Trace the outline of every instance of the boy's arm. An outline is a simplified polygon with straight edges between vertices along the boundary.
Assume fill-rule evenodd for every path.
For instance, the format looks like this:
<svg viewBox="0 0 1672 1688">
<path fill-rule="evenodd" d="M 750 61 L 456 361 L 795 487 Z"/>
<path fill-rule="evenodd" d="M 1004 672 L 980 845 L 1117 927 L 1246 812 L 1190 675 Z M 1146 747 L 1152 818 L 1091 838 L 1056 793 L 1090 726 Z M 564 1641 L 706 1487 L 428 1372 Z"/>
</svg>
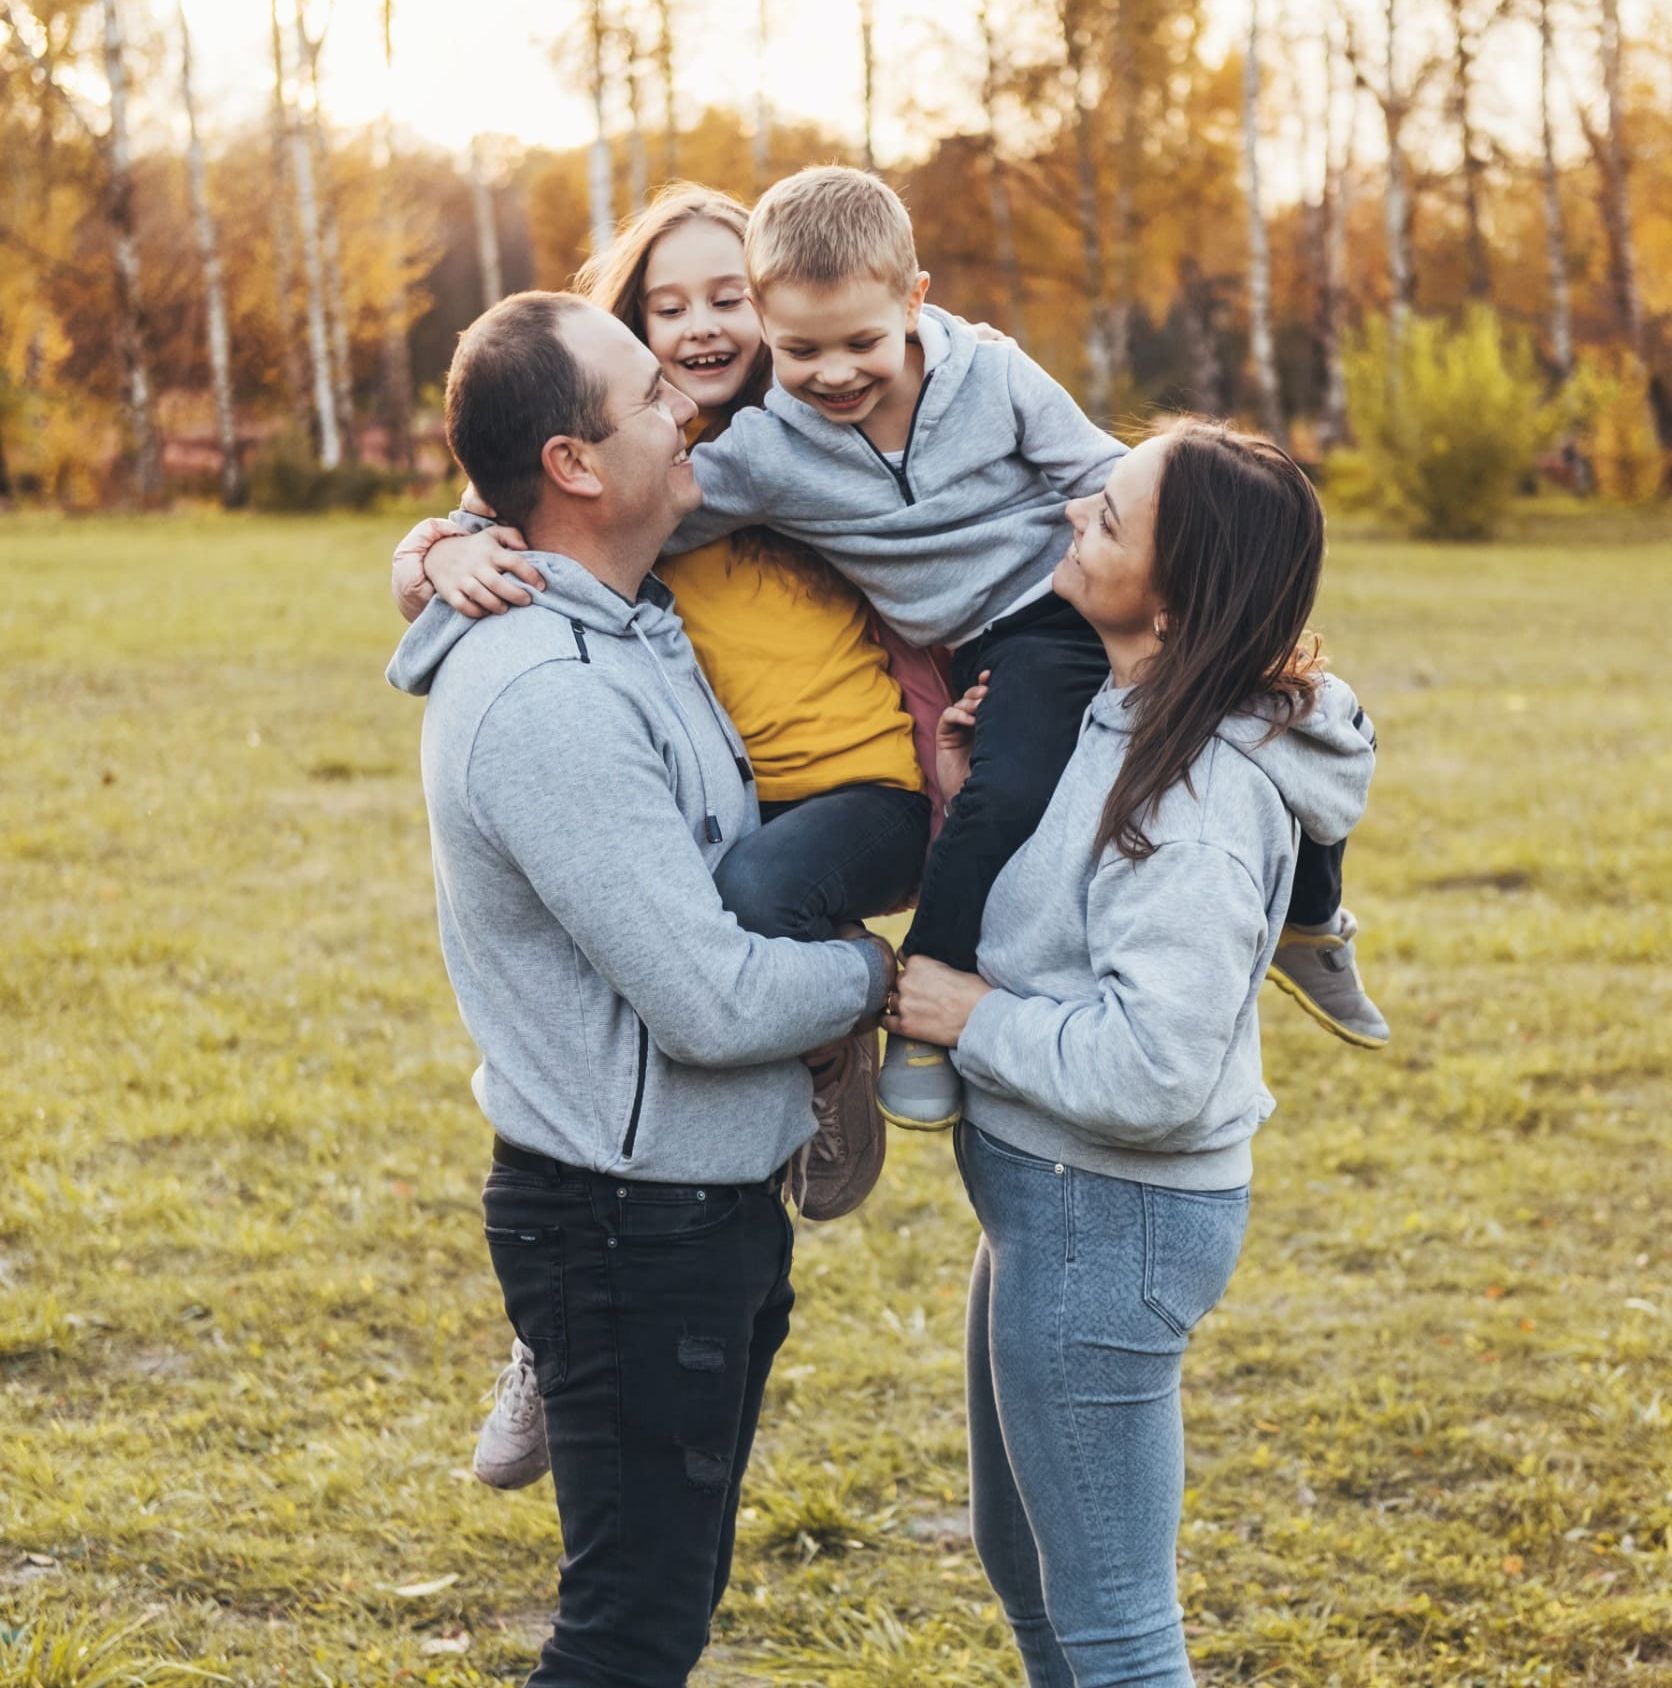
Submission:
<svg viewBox="0 0 1672 1688">
<path fill-rule="evenodd" d="M 890 973 L 880 947 L 868 939 L 809 943 L 751 935 L 727 912 L 671 789 L 669 772 L 643 721 L 623 699 L 593 678 L 555 661 L 528 671 L 500 693 L 482 722 L 470 757 L 469 809 L 488 840 L 520 868 L 541 900 L 598 971 L 643 1020 L 658 1048 L 676 1061 L 699 1066 L 743 1066 L 799 1054 L 843 1035 L 882 1004 Z"/>
<path fill-rule="evenodd" d="M 704 503 L 684 519 L 662 549 L 671 555 L 691 551 L 738 530 L 765 521 L 765 513 L 750 470 L 746 441 L 747 425 L 740 416 L 717 440 L 700 443 L 692 449 L 691 460 Z"/>
<path fill-rule="evenodd" d="M 1068 497 L 1087 496 L 1101 489 L 1116 459 L 1129 448 L 1093 424 L 1070 394 L 1018 347 L 1007 348 L 1010 396 L 1018 427 L 1019 451 L 1024 460 L 1045 474 L 1054 486 Z"/>
</svg>

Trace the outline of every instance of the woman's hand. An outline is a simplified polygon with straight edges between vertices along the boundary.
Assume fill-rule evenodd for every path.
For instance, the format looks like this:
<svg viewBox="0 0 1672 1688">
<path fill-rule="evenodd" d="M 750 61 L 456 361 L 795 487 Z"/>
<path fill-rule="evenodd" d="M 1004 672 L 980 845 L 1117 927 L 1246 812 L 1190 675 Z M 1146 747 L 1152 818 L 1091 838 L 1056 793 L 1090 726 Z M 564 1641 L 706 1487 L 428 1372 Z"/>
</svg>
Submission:
<svg viewBox="0 0 1672 1688">
<path fill-rule="evenodd" d="M 883 1025 L 889 1033 L 950 1048 L 956 1045 L 972 1012 L 992 988 L 977 975 L 961 972 L 930 958 L 916 954 L 908 959 L 898 975 L 890 1011 L 884 1014 Z"/>
<path fill-rule="evenodd" d="M 935 736 L 936 775 L 944 804 L 949 804 L 968 778 L 976 715 L 981 703 L 987 694 L 990 671 L 982 671 L 976 684 L 943 711 L 937 724 Z"/>
<path fill-rule="evenodd" d="M 467 535 L 438 538 L 423 557 L 423 570 L 435 592 L 457 611 L 472 619 L 531 603 L 530 595 L 519 582 L 539 590 L 547 583 L 535 564 L 522 554 L 528 547 L 516 528 L 495 526 Z"/>
</svg>

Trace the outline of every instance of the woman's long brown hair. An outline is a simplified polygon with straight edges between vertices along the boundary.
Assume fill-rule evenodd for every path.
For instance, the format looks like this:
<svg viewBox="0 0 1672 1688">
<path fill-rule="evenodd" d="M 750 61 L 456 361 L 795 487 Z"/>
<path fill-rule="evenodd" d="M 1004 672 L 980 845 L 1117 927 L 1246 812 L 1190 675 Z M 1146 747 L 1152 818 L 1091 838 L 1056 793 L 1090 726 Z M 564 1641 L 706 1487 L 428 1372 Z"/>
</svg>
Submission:
<svg viewBox="0 0 1672 1688">
<path fill-rule="evenodd" d="M 653 248 L 665 235 L 693 220 L 709 221 L 733 233 L 742 243 L 748 222 L 748 209 L 729 193 L 692 183 L 672 182 L 663 187 L 644 208 L 622 223 L 610 245 L 587 261 L 574 278 L 573 289 L 622 321 L 642 341 L 647 341 L 644 314 L 644 282 Z M 729 536 L 733 554 L 760 566 L 781 567 L 817 595 L 830 597 L 844 590 L 842 580 L 817 552 L 764 527 L 749 527 Z M 739 409 L 760 405 L 772 380 L 771 356 L 763 340 L 742 388 L 723 411 L 711 417 L 698 439 L 717 439 Z"/>
<path fill-rule="evenodd" d="M 1143 828 L 1167 790 L 1188 777 L 1190 767 L 1226 716 L 1255 707 L 1269 710 L 1274 737 L 1310 707 L 1323 665 L 1319 640 L 1305 633 L 1320 581 L 1324 544 L 1324 514 L 1311 482 L 1290 456 L 1271 441 L 1193 418 L 1173 426 L 1157 489 L 1152 586 L 1165 608 L 1165 637 L 1158 653 L 1141 667 L 1130 705 L 1136 714 L 1125 758 L 1104 807 L 1094 850 L 1099 857 L 1108 846 L 1136 862 L 1155 851 Z"/>
</svg>

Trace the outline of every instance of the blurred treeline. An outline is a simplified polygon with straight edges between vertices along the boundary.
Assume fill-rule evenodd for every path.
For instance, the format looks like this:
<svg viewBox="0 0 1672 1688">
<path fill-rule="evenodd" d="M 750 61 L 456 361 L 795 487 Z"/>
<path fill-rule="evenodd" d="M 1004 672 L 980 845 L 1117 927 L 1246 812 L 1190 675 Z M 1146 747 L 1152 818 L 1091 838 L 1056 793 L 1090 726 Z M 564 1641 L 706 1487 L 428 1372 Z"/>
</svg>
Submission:
<svg viewBox="0 0 1672 1688">
<path fill-rule="evenodd" d="M 879 166 L 907 198 L 938 302 L 1003 327 L 1117 426 L 1170 407 L 1242 416 L 1289 440 L 1309 462 L 1357 441 L 1359 478 L 1377 480 L 1375 450 L 1403 454 L 1460 400 L 1493 387 L 1480 429 L 1537 410 L 1517 436 L 1511 482 L 1532 454 L 1585 490 L 1599 477 L 1592 457 L 1626 439 L 1622 487 L 1653 493 L 1672 431 L 1672 22 L 1665 0 L 1619 15 L 1618 0 L 1345 0 L 1333 7 L 1235 0 L 946 0 L 957 17 L 923 27 L 911 75 L 874 76 L 871 0 L 831 0 L 830 28 L 862 43 L 866 96 L 837 130 L 776 120 L 770 85 L 733 104 L 705 104 L 677 81 L 681 38 L 702 0 L 594 0 L 553 18 L 552 86 L 589 94 L 599 131 L 591 145 L 556 154 L 488 133 L 461 159 L 381 124 L 337 130 L 319 100 L 326 18 L 272 0 L 269 116 L 236 133 L 197 134 L 184 16 L 133 0 L 0 0 L 0 496 L 78 505 L 199 490 L 293 506 L 374 496 L 390 479 L 445 471 L 435 400 L 458 331 L 492 298 L 525 286 L 562 287 L 603 232 L 667 177 L 693 178 L 750 197 L 787 170 L 836 158 Z M 135 86 L 149 114 L 170 107 L 177 145 L 135 144 Z M 728 7 L 746 59 L 775 7 Z M 380 6 L 391 74 L 398 74 L 402 14 L 392 0 Z M 882 123 L 913 138 L 904 157 L 876 161 L 873 134 Z M 876 85 L 915 90 L 880 112 Z"/>
</svg>

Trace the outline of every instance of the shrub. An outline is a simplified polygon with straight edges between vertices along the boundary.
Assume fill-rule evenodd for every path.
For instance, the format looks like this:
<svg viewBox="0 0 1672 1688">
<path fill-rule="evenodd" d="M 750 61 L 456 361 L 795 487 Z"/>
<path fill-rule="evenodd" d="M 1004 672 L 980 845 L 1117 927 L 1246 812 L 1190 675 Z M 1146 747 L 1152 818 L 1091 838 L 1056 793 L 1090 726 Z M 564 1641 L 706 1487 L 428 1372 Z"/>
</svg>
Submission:
<svg viewBox="0 0 1672 1688">
<path fill-rule="evenodd" d="M 1647 372 L 1632 355 L 1617 349 L 1584 353 L 1560 401 L 1565 424 L 1572 431 L 1593 468 L 1599 493 L 1624 504 L 1644 504 L 1661 492 L 1667 464 L 1658 439 L 1651 406 Z"/>
<path fill-rule="evenodd" d="M 1458 323 L 1414 317 L 1397 343 L 1386 320 L 1373 321 L 1349 349 L 1346 364 L 1350 420 L 1364 458 L 1377 484 L 1381 506 L 1416 535 L 1445 538 L 1483 538 L 1490 534 L 1534 464 L 1537 452 L 1553 425 L 1532 351 L 1523 338 L 1511 336 L 1489 310 L 1476 306 Z"/>
<path fill-rule="evenodd" d="M 328 471 L 318 463 L 310 443 L 300 433 L 288 432 L 277 437 L 251 460 L 248 477 L 250 505 L 257 510 L 278 513 L 315 513 L 338 509 L 365 510 L 401 484 L 400 477 L 368 464 L 344 463 Z"/>
</svg>

